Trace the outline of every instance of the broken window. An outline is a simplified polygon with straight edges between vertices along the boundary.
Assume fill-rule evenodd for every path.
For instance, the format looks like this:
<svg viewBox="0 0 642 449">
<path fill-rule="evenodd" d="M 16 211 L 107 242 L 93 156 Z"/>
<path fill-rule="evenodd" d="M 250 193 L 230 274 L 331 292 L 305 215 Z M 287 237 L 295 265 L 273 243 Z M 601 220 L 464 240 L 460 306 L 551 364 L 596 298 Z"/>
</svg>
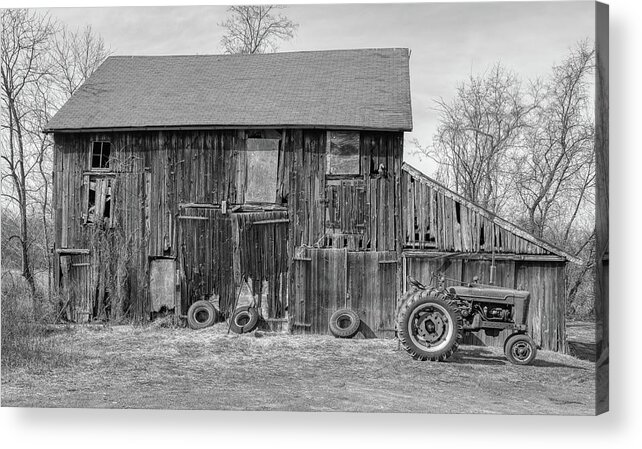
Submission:
<svg viewBox="0 0 642 449">
<path fill-rule="evenodd" d="M 94 170 L 96 169 L 101 170 L 109 169 L 110 156 L 111 148 L 111 143 L 104 141 L 94 141 L 92 145 L 91 169 Z"/>
<path fill-rule="evenodd" d="M 86 190 L 86 205 L 84 217 L 87 224 L 99 221 L 105 221 L 110 227 L 112 224 L 113 211 L 112 196 L 115 179 L 111 176 L 104 176 L 92 174 L 85 175 L 84 186 Z"/>
<path fill-rule="evenodd" d="M 360 175 L 360 136 L 359 132 L 349 131 L 328 131 L 327 135 L 326 152 L 326 173 L 330 175 Z"/>
</svg>

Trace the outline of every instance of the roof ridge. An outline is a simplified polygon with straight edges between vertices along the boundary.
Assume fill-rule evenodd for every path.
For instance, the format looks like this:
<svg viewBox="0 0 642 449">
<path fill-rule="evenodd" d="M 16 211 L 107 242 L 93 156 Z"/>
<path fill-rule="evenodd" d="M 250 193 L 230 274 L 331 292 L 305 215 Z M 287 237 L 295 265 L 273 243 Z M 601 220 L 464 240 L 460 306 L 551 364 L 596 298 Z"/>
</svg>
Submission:
<svg viewBox="0 0 642 449">
<path fill-rule="evenodd" d="M 288 55 L 310 53 L 325 53 L 348 52 L 363 52 L 370 51 L 393 50 L 404 50 L 409 51 L 410 49 L 406 47 L 369 47 L 365 48 L 339 49 L 311 50 L 302 50 L 281 52 L 246 54 L 177 54 L 155 55 L 111 55 L 106 59 L 127 58 L 178 58 L 185 57 L 189 58 L 194 57 L 262 57 L 276 55 Z"/>
</svg>

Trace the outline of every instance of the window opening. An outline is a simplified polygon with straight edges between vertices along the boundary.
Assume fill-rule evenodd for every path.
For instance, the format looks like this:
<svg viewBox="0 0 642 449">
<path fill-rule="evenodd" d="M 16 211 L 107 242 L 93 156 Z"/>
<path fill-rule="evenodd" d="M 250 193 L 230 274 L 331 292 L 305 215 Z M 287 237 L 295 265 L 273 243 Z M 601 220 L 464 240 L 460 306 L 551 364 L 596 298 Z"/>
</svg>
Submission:
<svg viewBox="0 0 642 449">
<path fill-rule="evenodd" d="M 278 157 L 279 139 L 264 139 L 248 138 L 246 142 L 247 148 L 247 176 L 245 198 L 245 203 L 276 203 L 277 183 Z"/>
<path fill-rule="evenodd" d="M 110 142 L 100 141 L 95 141 L 92 146 L 92 150 L 91 169 L 108 169 L 110 160 L 111 144 Z"/>
<path fill-rule="evenodd" d="M 93 175 L 87 175 L 86 185 L 88 190 L 86 199 L 85 223 L 94 223 L 100 220 L 106 221 L 111 225 L 113 210 L 111 200 L 114 180 L 112 177 Z"/>
<path fill-rule="evenodd" d="M 343 131 L 328 131 L 327 135 L 326 152 L 326 174 L 333 175 L 360 175 L 360 136 L 359 132 Z"/>
</svg>

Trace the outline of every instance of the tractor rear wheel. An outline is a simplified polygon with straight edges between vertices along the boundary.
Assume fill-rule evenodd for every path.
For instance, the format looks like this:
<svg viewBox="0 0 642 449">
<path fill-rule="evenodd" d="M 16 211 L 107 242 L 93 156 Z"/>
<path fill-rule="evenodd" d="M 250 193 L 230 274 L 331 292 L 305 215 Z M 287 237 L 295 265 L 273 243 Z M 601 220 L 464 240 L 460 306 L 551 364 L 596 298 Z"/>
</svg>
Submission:
<svg viewBox="0 0 642 449">
<path fill-rule="evenodd" d="M 446 292 L 435 289 L 419 290 L 412 293 L 403 304 L 399 313 L 397 326 L 399 339 L 403 347 L 414 359 L 419 360 L 443 361 L 450 357 L 457 349 L 462 337 L 462 318 L 455 304 L 450 301 Z"/>
</svg>

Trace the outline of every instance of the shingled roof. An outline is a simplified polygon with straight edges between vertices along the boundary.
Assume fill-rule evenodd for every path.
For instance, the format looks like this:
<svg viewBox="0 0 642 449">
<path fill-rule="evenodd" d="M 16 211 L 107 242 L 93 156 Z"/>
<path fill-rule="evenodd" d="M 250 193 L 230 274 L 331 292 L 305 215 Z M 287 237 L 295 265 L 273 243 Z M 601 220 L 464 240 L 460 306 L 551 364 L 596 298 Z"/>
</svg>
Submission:
<svg viewBox="0 0 642 449">
<path fill-rule="evenodd" d="M 105 61 L 48 123 L 45 132 L 80 130 L 180 127 L 250 127 L 255 126 L 300 127 L 400 130 L 408 131 L 412 129 L 409 76 L 409 53 L 407 49 L 357 49 L 244 55 L 140 56 L 111 56 Z"/>
</svg>

